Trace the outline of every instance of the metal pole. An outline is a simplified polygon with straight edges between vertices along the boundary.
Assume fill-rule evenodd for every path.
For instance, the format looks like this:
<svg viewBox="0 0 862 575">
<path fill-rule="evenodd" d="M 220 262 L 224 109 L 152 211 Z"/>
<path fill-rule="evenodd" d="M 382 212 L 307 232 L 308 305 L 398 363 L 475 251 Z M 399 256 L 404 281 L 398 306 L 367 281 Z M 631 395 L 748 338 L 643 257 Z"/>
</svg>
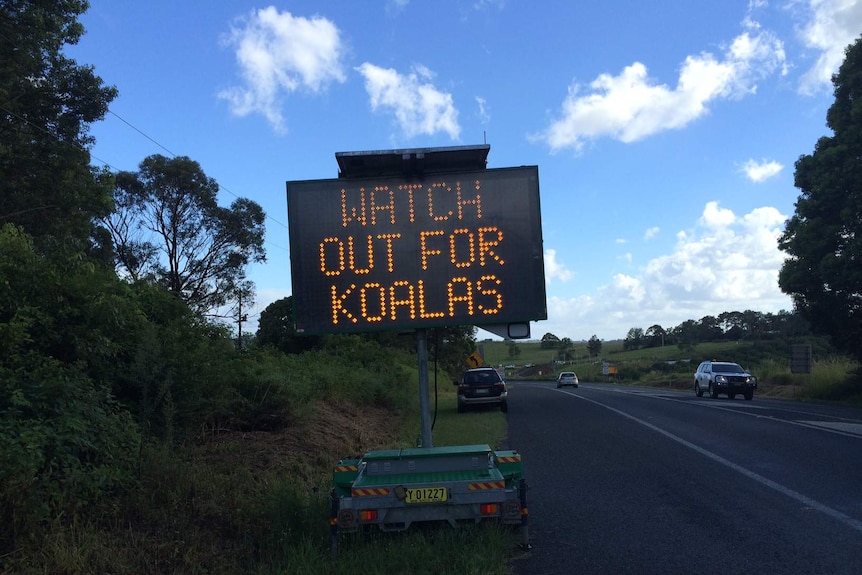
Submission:
<svg viewBox="0 0 862 575">
<path fill-rule="evenodd" d="M 422 447 L 433 447 L 429 393 L 428 361 L 427 340 L 427 330 L 420 327 L 417 331 L 417 344 L 420 410 L 421 414 L 421 435 Z"/>
</svg>

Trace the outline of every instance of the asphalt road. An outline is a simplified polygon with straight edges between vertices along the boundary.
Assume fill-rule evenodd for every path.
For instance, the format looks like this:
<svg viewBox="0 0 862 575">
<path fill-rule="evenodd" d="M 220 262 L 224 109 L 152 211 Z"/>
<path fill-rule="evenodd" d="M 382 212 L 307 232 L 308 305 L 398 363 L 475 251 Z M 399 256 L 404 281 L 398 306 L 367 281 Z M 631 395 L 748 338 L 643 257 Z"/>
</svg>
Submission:
<svg viewBox="0 0 862 575">
<path fill-rule="evenodd" d="M 551 382 L 509 382 L 508 444 L 522 454 L 528 485 L 529 528 L 532 548 L 515 562 L 516 573 L 523 575 L 608 573 L 613 574 L 862 574 L 862 409 L 762 399 L 695 398 L 694 393 L 587 383 L 558 391 Z"/>
</svg>

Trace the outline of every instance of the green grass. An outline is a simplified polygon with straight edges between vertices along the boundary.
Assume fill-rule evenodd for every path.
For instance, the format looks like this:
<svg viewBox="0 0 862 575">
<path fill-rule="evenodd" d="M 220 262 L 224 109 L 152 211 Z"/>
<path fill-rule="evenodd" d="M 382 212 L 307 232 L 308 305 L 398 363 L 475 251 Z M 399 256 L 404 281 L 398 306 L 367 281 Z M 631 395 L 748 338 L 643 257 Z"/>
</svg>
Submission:
<svg viewBox="0 0 862 575">
<path fill-rule="evenodd" d="M 556 355 L 556 350 L 549 350 L 541 349 L 540 342 L 529 341 L 516 343 L 520 352 L 516 357 L 510 356 L 507 343 L 500 341 L 485 341 L 477 343 L 482 353 L 486 364 L 496 367 L 503 365 L 516 364 L 514 365 L 537 364 L 543 364 L 552 361 Z M 582 345 L 584 356 L 586 353 L 585 344 Z"/>
<path fill-rule="evenodd" d="M 505 437 L 506 431 L 506 416 L 498 409 L 490 408 L 472 409 L 462 413 L 457 413 L 457 397 L 455 385 L 449 385 L 447 389 L 439 394 L 439 403 L 437 415 L 432 434 L 435 446 L 482 444 L 487 444 L 494 448 L 500 448 Z M 510 395 L 514 393 L 510 387 Z"/>
</svg>

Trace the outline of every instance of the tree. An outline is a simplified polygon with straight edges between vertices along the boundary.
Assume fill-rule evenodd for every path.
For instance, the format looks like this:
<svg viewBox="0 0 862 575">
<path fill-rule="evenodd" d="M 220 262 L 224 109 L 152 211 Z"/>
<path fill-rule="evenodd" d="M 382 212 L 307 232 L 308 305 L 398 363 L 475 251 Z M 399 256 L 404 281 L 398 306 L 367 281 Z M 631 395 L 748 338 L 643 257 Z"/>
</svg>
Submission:
<svg viewBox="0 0 862 575">
<path fill-rule="evenodd" d="M 587 344 L 587 349 L 590 356 L 594 356 L 598 357 L 600 355 L 602 347 L 602 341 L 596 335 L 592 335 Z"/>
<path fill-rule="evenodd" d="M 644 338 L 644 332 L 642 328 L 631 328 L 628 332 L 623 344 L 624 350 L 635 350 L 639 349 L 643 346 Z"/>
<path fill-rule="evenodd" d="M 835 135 L 820 137 L 812 154 L 800 156 L 795 165 L 795 185 L 800 191 L 794 215 L 788 220 L 779 242 L 779 248 L 789 254 L 779 273 L 779 287 L 792 297 L 797 312 L 810 322 L 812 330 L 830 336 L 835 346 L 858 359 L 862 358 L 862 222 L 862 139 L 862 36 L 845 51 L 845 59 L 838 72 L 832 78 L 835 100 L 827 112 L 827 125 Z"/>
<path fill-rule="evenodd" d="M 513 340 L 509 340 L 507 343 L 507 349 L 508 357 L 511 359 L 518 358 L 516 357 L 520 356 L 521 350 L 520 346 Z"/>
<path fill-rule="evenodd" d="M 134 279 L 153 279 L 201 313 L 212 314 L 217 308 L 241 301 L 247 305 L 251 304 L 252 284 L 245 279 L 245 267 L 251 262 L 262 262 L 266 260 L 263 244 L 265 215 L 258 203 L 240 197 L 227 209 L 217 205 L 218 185 L 215 180 L 206 176 L 198 163 L 187 157 L 167 158 L 157 154 L 142 160 L 137 173 L 123 172 L 117 174 L 114 195 L 116 209 L 104 222 L 111 234 L 120 271 Z"/>
<path fill-rule="evenodd" d="M 41 246 L 61 244 L 74 250 L 83 250 L 97 242 L 94 222 L 109 213 L 111 208 L 110 189 L 103 174 L 90 166 L 89 148 L 94 140 L 88 134 L 89 124 L 103 118 L 117 93 L 115 87 L 106 87 L 91 66 L 81 66 L 63 54 L 62 46 L 76 44 L 85 31 L 76 18 L 87 10 L 87 2 L 80 0 L 53 2 L 29 0 L 9 0 L 3 2 L 0 16 L 0 162 L 0 223 L 14 223 L 20 226 Z"/>
<path fill-rule="evenodd" d="M 743 326 L 744 326 L 743 314 L 740 312 L 724 312 L 718 315 L 718 320 L 724 333 L 725 338 L 734 341 L 741 340 L 745 333 Z"/>
<path fill-rule="evenodd" d="M 686 352 L 692 352 L 699 341 L 698 338 L 700 327 L 699 323 L 695 320 L 689 319 L 674 327 L 671 331 L 680 350 Z"/>
<path fill-rule="evenodd" d="M 261 347 L 272 346 L 288 354 L 296 354 L 317 347 L 320 343 L 320 336 L 312 336 L 298 335 L 295 329 L 293 307 L 293 295 L 276 301 L 267 306 L 261 313 L 256 336 L 256 343 Z"/>
<path fill-rule="evenodd" d="M 438 364 L 450 373 L 457 374 L 463 369 L 467 357 L 477 350 L 475 334 L 477 329 L 473 326 L 448 326 L 435 328 L 429 336 L 429 341 L 433 342 L 433 356 Z M 411 346 L 411 351 L 416 351 L 415 339 Z"/>
<path fill-rule="evenodd" d="M 567 337 L 563 337 L 560 341 L 558 345 L 558 359 L 565 361 L 573 359 L 573 352 L 574 344 L 572 340 Z"/>
<path fill-rule="evenodd" d="M 644 334 L 645 339 L 646 337 L 648 347 L 657 347 L 664 346 L 665 343 L 666 331 L 661 325 L 655 324 L 648 328 Z"/>
<path fill-rule="evenodd" d="M 719 319 L 714 316 L 705 316 L 700 319 L 699 326 L 698 340 L 704 342 L 716 341 L 723 338 L 724 332 L 721 327 Z"/>
<path fill-rule="evenodd" d="M 549 332 L 541 338 L 540 349 L 554 349 L 558 346 L 560 339 L 559 337 Z"/>
</svg>

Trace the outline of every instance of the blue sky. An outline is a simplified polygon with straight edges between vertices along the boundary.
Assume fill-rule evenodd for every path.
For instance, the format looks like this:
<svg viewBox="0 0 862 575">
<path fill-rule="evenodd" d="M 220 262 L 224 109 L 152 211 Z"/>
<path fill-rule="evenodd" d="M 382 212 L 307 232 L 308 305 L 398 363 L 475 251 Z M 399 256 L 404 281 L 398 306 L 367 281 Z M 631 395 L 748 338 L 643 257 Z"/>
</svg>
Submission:
<svg viewBox="0 0 862 575">
<path fill-rule="evenodd" d="M 793 183 L 794 162 L 828 132 L 825 113 L 834 100 L 830 79 L 843 61 L 844 49 L 862 33 L 862 0 L 687 0 L 639 1 L 409 0 L 249 2 L 93 0 L 82 20 L 87 32 L 79 44 L 66 51 L 120 91 L 105 120 L 92 126 L 94 164 L 132 171 L 150 154 L 190 156 L 220 185 L 223 206 L 242 196 L 254 200 L 265 209 L 267 262 L 249 269 L 258 293 L 244 330 L 254 330 L 259 313 L 270 303 L 291 294 L 285 181 L 337 178 L 336 152 L 490 144 L 488 168 L 538 165 L 549 319 L 532 325 L 534 339 L 548 332 L 575 340 L 623 338 L 631 327 L 674 326 L 686 320 L 746 309 L 773 313 L 793 307 L 776 283 L 783 256 L 776 244 L 799 194 Z"/>
</svg>

